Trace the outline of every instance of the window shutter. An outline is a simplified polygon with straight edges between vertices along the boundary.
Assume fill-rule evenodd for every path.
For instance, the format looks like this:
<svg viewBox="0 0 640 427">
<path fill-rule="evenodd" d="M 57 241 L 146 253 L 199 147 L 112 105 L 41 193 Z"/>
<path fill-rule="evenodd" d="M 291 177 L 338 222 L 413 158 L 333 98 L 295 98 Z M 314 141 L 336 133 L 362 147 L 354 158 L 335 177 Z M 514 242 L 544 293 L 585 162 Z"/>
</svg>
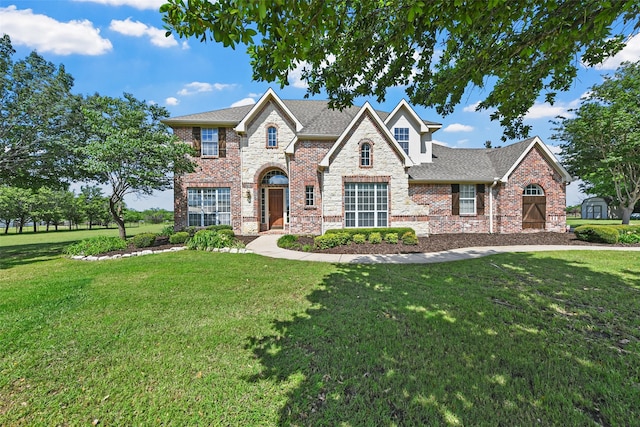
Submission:
<svg viewBox="0 0 640 427">
<path fill-rule="evenodd" d="M 458 184 L 453 184 L 451 185 L 452 197 L 452 215 L 459 215 L 460 213 L 460 208 L 459 197 L 460 185 Z"/>
<path fill-rule="evenodd" d="M 479 215 L 484 215 L 485 209 L 485 185 L 483 184 L 477 184 L 476 187 L 476 214 Z"/>
<path fill-rule="evenodd" d="M 222 158 L 226 157 L 226 128 L 218 128 L 218 141 L 219 153 L 219 157 Z"/>
<path fill-rule="evenodd" d="M 192 129 L 192 133 L 193 147 L 196 152 L 195 156 L 200 158 L 201 154 L 201 128 L 199 127 L 193 127 Z"/>
</svg>

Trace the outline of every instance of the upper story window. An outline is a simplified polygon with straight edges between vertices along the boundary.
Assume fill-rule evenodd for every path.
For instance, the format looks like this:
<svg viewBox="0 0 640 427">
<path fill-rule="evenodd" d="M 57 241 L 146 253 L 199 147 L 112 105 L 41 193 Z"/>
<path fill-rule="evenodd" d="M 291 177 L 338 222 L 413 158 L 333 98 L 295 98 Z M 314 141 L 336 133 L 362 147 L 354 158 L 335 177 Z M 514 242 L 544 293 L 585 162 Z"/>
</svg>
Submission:
<svg viewBox="0 0 640 427">
<path fill-rule="evenodd" d="M 409 154 L 409 128 L 394 128 L 394 136 L 396 140 L 405 152 L 407 154 Z"/>
<path fill-rule="evenodd" d="M 274 148 L 278 146 L 277 139 L 277 128 L 274 126 L 269 126 L 267 129 L 267 147 L 270 148 Z"/>
<path fill-rule="evenodd" d="M 361 144 L 360 149 L 360 166 L 363 167 L 369 167 L 372 165 L 371 158 L 371 144 L 367 142 L 365 142 Z"/>
<path fill-rule="evenodd" d="M 201 128 L 201 144 L 202 156 L 219 156 L 218 143 L 218 128 Z"/>
<path fill-rule="evenodd" d="M 530 196 L 544 196 L 544 192 L 542 188 L 539 185 L 535 184 L 530 184 L 524 189 L 523 194 L 523 195 Z"/>
</svg>

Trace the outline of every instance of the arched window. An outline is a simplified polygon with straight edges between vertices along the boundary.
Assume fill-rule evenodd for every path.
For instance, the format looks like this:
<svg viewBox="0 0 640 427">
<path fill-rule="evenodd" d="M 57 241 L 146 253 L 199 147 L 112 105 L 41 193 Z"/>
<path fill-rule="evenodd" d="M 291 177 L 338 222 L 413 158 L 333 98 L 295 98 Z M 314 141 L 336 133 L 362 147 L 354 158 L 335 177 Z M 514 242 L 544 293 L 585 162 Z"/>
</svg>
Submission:
<svg viewBox="0 0 640 427">
<path fill-rule="evenodd" d="M 267 128 L 267 147 L 272 148 L 274 148 L 278 146 L 277 141 L 277 129 L 275 126 L 271 126 Z"/>
<path fill-rule="evenodd" d="M 371 144 L 367 142 L 361 144 L 360 149 L 360 166 L 363 167 L 370 167 L 371 165 Z"/>
<path fill-rule="evenodd" d="M 524 188 L 523 195 L 528 196 L 544 196 L 544 192 L 543 190 L 539 185 L 535 184 L 531 184 Z"/>
<path fill-rule="evenodd" d="M 282 172 L 278 170 L 271 170 L 265 174 L 261 182 L 264 185 L 287 185 L 289 182 L 287 176 Z"/>
</svg>

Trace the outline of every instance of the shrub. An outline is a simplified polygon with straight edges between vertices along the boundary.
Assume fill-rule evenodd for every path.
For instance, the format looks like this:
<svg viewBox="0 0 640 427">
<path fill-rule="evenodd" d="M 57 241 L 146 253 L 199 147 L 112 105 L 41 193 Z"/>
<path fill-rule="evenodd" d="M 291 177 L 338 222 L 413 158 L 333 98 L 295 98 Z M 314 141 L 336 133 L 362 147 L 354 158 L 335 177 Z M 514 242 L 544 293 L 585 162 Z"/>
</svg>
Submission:
<svg viewBox="0 0 640 427">
<path fill-rule="evenodd" d="M 367 239 L 365 234 L 354 234 L 353 237 L 353 242 L 357 244 L 365 244 Z"/>
<path fill-rule="evenodd" d="M 233 227 L 230 225 L 222 224 L 218 224 L 220 225 L 211 225 L 206 227 L 207 230 L 215 231 L 226 230 L 233 230 Z"/>
<path fill-rule="evenodd" d="M 318 248 L 323 249 L 327 249 L 332 248 L 338 246 L 342 244 L 343 240 L 339 233 L 335 233 L 331 234 L 325 234 L 314 238 L 314 243 Z"/>
<path fill-rule="evenodd" d="M 127 242 L 119 237 L 98 236 L 82 240 L 71 245 L 66 248 L 66 254 L 73 256 L 77 255 L 86 256 L 90 256 L 118 250 L 122 250 L 127 248 Z"/>
<path fill-rule="evenodd" d="M 583 225 L 576 228 L 575 231 L 576 237 L 580 240 L 597 243 L 605 243 L 614 244 L 618 242 L 619 238 L 619 232 L 614 227 L 603 225 L 604 226 L 596 225 Z"/>
<path fill-rule="evenodd" d="M 233 240 L 235 236 L 234 231 L 230 228 L 226 228 L 217 230 L 217 231 L 218 234 L 227 236 L 231 240 Z"/>
<path fill-rule="evenodd" d="M 384 240 L 388 243 L 393 244 L 397 244 L 399 240 L 398 235 L 397 233 L 388 233 L 384 236 Z"/>
<path fill-rule="evenodd" d="M 195 234 L 187 243 L 187 247 L 190 249 L 201 250 L 210 250 L 217 248 L 229 247 L 233 242 L 229 236 L 215 231 L 205 229 L 197 232 Z"/>
<path fill-rule="evenodd" d="M 356 228 L 334 229 L 327 230 L 324 234 L 348 233 L 352 236 L 356 234 L 364 234 L 368 238 L 370 234 L 375 232 L 380 233 L 383 237 L 389 233 L 396 233 L 400 236 L 407 232 L 411 232 L 415 235 L 415 231 L 409 227 L 389 227 L 387 228 Z"/>
<path fill-rule="evenodd" d="M 623 233 L 619 235 L 619 242 L 622 243 L 629 244 L 640 243 L 640 234 L 636 234 L 629 232 L 625 233 Z"/>
<path fill-rule="evenodd" d="M 377 232 L 373 232 L 369 234 L 369 242 L 373 244 L 378 244 L 382 242 L 382 237 L 381 233 Z"/>
<path fill-rule="evenodd" d="M 178 232 L 173 234 L 169 236 L 169 242 L 172 244 L 182 244 L 187 242 L 187 241 L 190 237 L 188 232 L 184 231 L 180 232 Z"/>
<path fill-rule="evenodd" d="M 168 226 L 164 226 L 158 235 L 161 236 L 170 236 L 174 234 L 175 233 L 174 226 L 172 225 L 166 225 Z"/>
<path fill-rule="evenodd" d="M 293 249 L 297 248 L 298 236 L 296 235 L 287 234 L 280 237 L 277 242 L 278 247 L 286 249 Z"/>
<path fill-rule="evenodd" d="M 406 245 L 417 245 L 418 243 L 418 239 L 415 233 L 416 232 L 405 232 L 402 236 L 402 242 Z"/>
<path fill-rule="evenodd" d="M 139 248 L 144 248 L 152 246 L 155 243 L 156 235 L 155 233 L 141 233 L 134 236 L 131 240 L 134 247 Z"/>
<path fill-rule="evenodd" d="M 186 227 L 183 231 L 187 232 L 191 238 L 192 237 L 193 237 L 197 231 L 197 228 L 193 226 L 188 226 L 190 227 Z"/>
</svg>

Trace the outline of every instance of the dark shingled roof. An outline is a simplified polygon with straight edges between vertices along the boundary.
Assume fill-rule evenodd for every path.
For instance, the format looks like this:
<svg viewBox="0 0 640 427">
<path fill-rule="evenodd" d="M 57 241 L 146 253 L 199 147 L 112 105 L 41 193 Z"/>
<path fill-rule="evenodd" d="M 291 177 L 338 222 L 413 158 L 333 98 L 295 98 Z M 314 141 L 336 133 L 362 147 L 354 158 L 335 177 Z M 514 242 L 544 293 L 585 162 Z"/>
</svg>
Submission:
<svg viewBox="0 0 640 427">
<path fill-rule="evenodd" d="M 451 148 L 438 144 L 433 144 L 433 163 L 424 163 L 409 168 L 409 175 L 412 180 L 435 182 L 492 182 L 496 178 L 502 178 L 510 169 L 535 138 L 530 138 L 505 147 L 489 149 L 469 149 Z"/>
<path fill-rule="evenodd" d="M 311 135 L 315 136 L 336 137 L 340 135 L 359 112 L 362 107 L 352 106 L 341 111 L 330 109 L 327 101 L 319 100 L 282 100 L 285 105 L 303 126 L 299 136 Z M 247 105 L 182 116 L 174 117 L 164 120 L 165 124 L 181 126 L 214 124 L 236 125 L 247 115 L 254 105 Z M 375 111 L 383 121 L 388 117 L 389 112 Z M 439 123 L 424 121 L 427 125 L 439 125 Z"/>
</svg>

